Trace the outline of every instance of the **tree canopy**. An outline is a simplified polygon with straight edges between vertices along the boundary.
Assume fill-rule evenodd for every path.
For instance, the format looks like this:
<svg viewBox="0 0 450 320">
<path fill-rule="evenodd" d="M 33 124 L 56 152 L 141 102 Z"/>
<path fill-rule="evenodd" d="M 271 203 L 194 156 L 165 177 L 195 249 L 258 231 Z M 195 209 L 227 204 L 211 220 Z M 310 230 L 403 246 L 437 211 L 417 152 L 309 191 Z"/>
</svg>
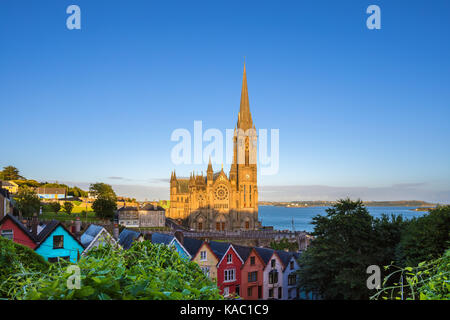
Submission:
<svg viewBox="0 0 450 320">
<path fill-rule="evenodd" d="M 4 180 L 15 180 L 24 179 L 22 178 L 24 177 L 20 176 L 19 171 L 16 167 L 12 166 L 7 166 L 5 167 L 4 167 L 0 174 L 0 178 Z"/>
<path fill-rule="evenodd" d="M 14 198 L 17 204 L 17 208 L 19 209 L 23 216 L 27 217 L 31 217 L 35 213 L 39 213 L 41 203 L 39 198 L 32 188 L 26 187 L 20 187 L 18 193 Z"/>
<path fill-rule="evenodd" d="M 366 272 L 367 266 L 376 265 L 382 266 L 394 259 L 395 247 L 399 238 L 404 223 L 403 219 L 385 216 L 381 219 L 375 219 L 368 211 L 360 200 L 356 201 L 346 200 L 340 200 L 332 207 L 326 210 L 327 216 L 317 216 L 313 218 L 314 230 L 313 234 L 315 238 L 309 248 L 300 257 L 299 285 L 306 290 L 318 293 L 325 299 L 368 299 L 370 295 L 366 282 L 368 276 Z"/>
</svg>

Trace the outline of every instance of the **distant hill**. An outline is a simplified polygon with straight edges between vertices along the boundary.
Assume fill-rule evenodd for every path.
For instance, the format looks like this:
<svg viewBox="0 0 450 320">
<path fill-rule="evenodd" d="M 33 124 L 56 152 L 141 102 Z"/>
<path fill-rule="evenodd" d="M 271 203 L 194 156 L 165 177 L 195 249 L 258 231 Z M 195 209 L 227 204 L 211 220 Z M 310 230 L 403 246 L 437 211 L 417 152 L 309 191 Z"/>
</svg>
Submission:
<svg viewBox="0 0 450 320">
<path fill-rule="evenodd" d="M 363 201 L 365 206 L 375 207 L 379 206 L 380 207 L 425 207 L 429 208 L 437 206 L 436 204 L 430 203 L 424 201 L 414 200 L 401 200 L 399 201 Z M 310 207 L 327 206 L 331 206 L 337 202 L 333 201 L 293 201 L 287 202 L 265 201 L 260 201 L 257 205 L 269 205 L 273 206 L 294 207 Z"/>
</svg>

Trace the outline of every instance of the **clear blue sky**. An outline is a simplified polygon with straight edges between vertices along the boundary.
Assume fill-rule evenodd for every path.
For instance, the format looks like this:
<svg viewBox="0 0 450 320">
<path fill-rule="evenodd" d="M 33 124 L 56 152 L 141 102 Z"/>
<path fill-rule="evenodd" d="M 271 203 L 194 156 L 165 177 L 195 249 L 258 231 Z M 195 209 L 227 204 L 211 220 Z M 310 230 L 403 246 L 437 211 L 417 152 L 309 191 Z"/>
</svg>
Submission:
<svg viewBox="0 0 450 320">
<path fill-rule="evenodd" d="M 75 182 L 79 184 L 101 181 L 115 185 L 119 192 L 141 198 L 167 198 L 170 173 L 174 166 L 170 159 L 170 152 L 175 143 L 170 141 L 172 130 L 179 128 L 193 129 L 193 120 L 202 120 L 204 128 L 232 129 L 237 121 L 244 55 L 246 60 L 251 112 L 257 128 L 278 128 L 280 132 L 280 172 L 276 175 L 258 177 L 262 200 L 333 198 L 342 194 L 367 200 L 410 199 L 450 202 L 450 36 L 450 1 L 91 1 L 77 0 L 33 1 L 3 0 L 0 4 L 0 95 L 2 139 L 0 150 L 0 166 L 13 165 L 19 168 L 24 176 L 40 180 Z M 66 9 L 72 3 L 81 7 L 82 30 L 66 29 Z M 367 30 L 365 10 L 372 3 L 381 7 L 381 30 Z M 188 175 L 191 169 L 205 170 L 206 166 L 176 166 L 178 175 Z"/>
</svg>

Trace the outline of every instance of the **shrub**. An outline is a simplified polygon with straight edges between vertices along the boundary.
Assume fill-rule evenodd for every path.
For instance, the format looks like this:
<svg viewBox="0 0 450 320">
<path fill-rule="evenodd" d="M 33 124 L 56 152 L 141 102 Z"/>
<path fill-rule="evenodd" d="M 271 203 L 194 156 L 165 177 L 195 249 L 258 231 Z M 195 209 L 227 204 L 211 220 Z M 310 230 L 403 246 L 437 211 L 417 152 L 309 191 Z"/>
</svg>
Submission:
<svg viewBox="0 0 450 320">
<path fill-rule="evenodd" d="M 118 250 L 108 246 L 102 246 L 89 252 L 86 256 L 82 257 L 77 264 L 80 269 L 81 277 L 81 289 L 68 289 L 67 281 L 71 274 L 66 272 L 69 264 L 65 262 L 53 265 L 49 272 L 42 276 L 33 278 L 30 285 L 23 290 L 19 290 L 15 298 L 20 299 L 86 299 L 91 300 L 102 299 L 149 299 L 154 300 L 171 299 L 176 300 L 183 299 L 221 299 L 216 285 L 208 279 L 196 264 L 180 257 L 176 251 L 164 245 L 151 244 L 148 240 L 140 243 L 136 243 L 128 250 Z M 16 285 L 21 286 L 21 282 Z"/>
</svg>

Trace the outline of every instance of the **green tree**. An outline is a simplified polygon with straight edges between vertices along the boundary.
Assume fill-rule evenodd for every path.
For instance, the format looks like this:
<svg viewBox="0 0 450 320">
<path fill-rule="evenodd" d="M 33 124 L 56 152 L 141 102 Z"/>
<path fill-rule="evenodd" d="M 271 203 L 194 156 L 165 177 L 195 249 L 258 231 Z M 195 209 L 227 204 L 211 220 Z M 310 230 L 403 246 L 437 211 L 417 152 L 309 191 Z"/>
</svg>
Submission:
<svg viewBox="0 0 450 320">
<path fill-rule="evenodd" d="M 90 191 L 96 198 L 112 199 L 116 200 L 116 195 L 114 191 L 110 185 L 103 183 L 96 183 L 90 185 Z"/>
<path fill-rule="evenodd" d="M 53 202 L 52 201 L 49 205 L 52 211 L 56 214 L 61 210 L 61 206 L 59 202 L 57 201 Z"/>
<path fill-rule="evenodd" d="M 293 242 L 290 242 L 288 239 L 284 238 L 279 241 L 271 241 L 270 244 L 270 248 L 274 249 L 275 250 L 283 250 L 287 249 L 289 251 L 297 251 L 298 249 L 298 245 L 297 241 Z"/>
<path fill-rule="evenodd" d="M 117 208 L 117 205 L 115 200 L 109 198 L 99 197 L 93 202 L 92 206 L 92 210 L 93 209 L 97 217 L 99 217 L 105 219 L 109 218 L 113 218 L 114 215 Z"/>
<path fill-rule="evenodd" d="M 22 178 L 24 177 L 20 176 L 19 171 L 16 167 L 12 166 L 7 166 L 3 168 L 2 174 L 2 178 L 5 180 L 15 180 L 24 179 Z"/>
<path fill-rule="evenodd" d="M 75 197 L 86 197 L 88 196 L 88 192 L 85 191 L 78 187 L 74 186 L 74 187 L 68 189 L 68 195 Z"/>
<path fill-rule="evenodd" d="M 74 206 L 72 202 L 68 201 L 65 201 L 63 205 L 63 207 L 65 211 L 68 215 L 70 215 L 72 211 Z"/>
<path fill-rule="evenodd" d="M 41 203 L 39 198 L 35 192 L 31 188 L 25 187 L 20 187 L 18 193 L 14 198 L 18 208 L 24 217 L 31 217 L 35 213 L 39 213 Z"/>
<path fill-rule="evenodd" d="M 313 218 L 314 230 L 313 234 L 315 238 L 309 248 L 304 252 L 299 260 L 300 267 L 299 276 L 299 285 L 302 289 L 319 293 L 325 299 L 368 299 L 370 295 L 366 282 L 368 276 L 366 272 L 368 266 L 373 265 L 382 266 L 394 259 L 396 246 L 403 228 L 403 219 L 389 220 L 387 216 L 375 220 L 369 213 L 360 200 L 356 201 L 346 200 L 340 200 L 332 207 L 326 210 L 327 216 L 317 216 Z"/>
<path fill-rule="evenodd" d="M 450 205 L 445 206 L 439 206 L 431 211 L 426 215 L 411 220 L 405 229 L 402 234 L 401 240 L 397 248 L 399 264 L 403 266 L 414 266 L 423 261 L 427 261 L 439 258 L 444 254 L 445 250 L 449 248 L 450 244 Z"/>
</svg>

